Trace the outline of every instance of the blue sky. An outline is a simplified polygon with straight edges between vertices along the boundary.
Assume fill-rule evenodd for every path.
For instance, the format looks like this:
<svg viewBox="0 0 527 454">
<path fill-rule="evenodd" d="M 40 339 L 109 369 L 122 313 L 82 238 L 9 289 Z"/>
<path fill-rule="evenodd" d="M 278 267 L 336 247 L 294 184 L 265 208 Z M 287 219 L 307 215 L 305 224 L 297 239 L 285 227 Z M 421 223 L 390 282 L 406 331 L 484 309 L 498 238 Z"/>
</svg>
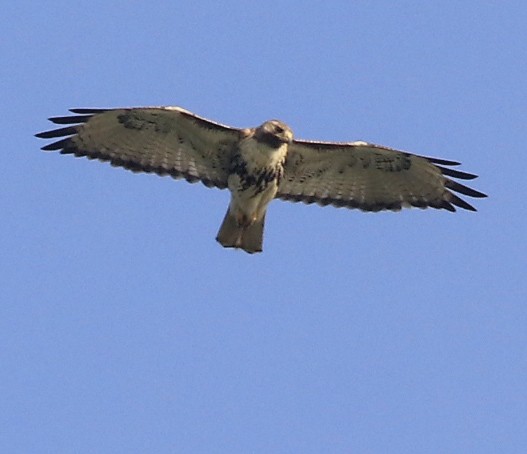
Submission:
<svg viewBox="0 0 527 454">
<path fill-rule="evenodd" d="M 0 79 L 1 121 L 0 267 L 0 451 L 12 453 L 318 453 L 527 452 L 527 322 L 525 168 L 527 84 L 527 5 L 518 1 L 406 1 L 274 2 L 80 2 L 50 1 L 40 5 L 23 0 L 3 6 Z M 426 155 L 462 161 L 461 169 L 481 176 L 470 184 L 491 197 L 475 201 L 479 213 L 409 210 L 398 213 L 368 213 L 274 201 L 268 212 L 264 253 L 252 256 L 220 247 L 214 239 L 228 202 L 229 193 L 150 175 L 138 175 L 100 163 L 42 152 L 34 133 L 50 128 L 46 117 L 64 115 L 69 107 L 110 107 L 178 104 L 203 116 L 239 127 L 253 126 L 273 117 L 289 123 L 299 138 L 342 141 L 365 140 Z"/>
</svg>

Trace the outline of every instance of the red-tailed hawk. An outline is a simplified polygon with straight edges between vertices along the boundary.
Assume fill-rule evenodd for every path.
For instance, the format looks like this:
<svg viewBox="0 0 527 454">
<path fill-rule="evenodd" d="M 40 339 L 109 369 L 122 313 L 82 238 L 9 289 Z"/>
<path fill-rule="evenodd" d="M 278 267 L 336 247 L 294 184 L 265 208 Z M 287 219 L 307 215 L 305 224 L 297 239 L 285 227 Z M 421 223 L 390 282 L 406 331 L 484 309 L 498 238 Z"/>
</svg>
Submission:
<svg viewBox="0 0 527 454">
<path fill-rule="evenodd" d="M 275 198 L 291 201 L 360 209 L 366 211 L 399 210 L 403 207 L 436 208 L 455 212 L 455 206 L 476 212 L 474 207 L 457 196 L 451 191 L 478 198 L 486 195 L 454 181 L 448 177 L 468 180 L 477 176 L 452 169 L 458 162 L 420 156 L 364 142 L 338 143 L 294 140 L 292 130 L 280 120 L 270 120 L 255 128 L 236 129 L 200 117 L 178 107 L 149 107 L 110 109 L 71 109 L 72 116 L 49 118 L 52 123 L 69 126 L 37 134 L 36 137 L 47 139 L 62 138 L 56 142 L 46 145 L 41 149 L 101 160 L 137 172 L 149 172 L 185 179 L 190 182 L 200 181 L 207 186 L 231 190 L 231 201 L 216 239 L 225 247 L 240 248 L 249 253 L 262 252 L 264 220 L 268 204 Z"/>
</svg>

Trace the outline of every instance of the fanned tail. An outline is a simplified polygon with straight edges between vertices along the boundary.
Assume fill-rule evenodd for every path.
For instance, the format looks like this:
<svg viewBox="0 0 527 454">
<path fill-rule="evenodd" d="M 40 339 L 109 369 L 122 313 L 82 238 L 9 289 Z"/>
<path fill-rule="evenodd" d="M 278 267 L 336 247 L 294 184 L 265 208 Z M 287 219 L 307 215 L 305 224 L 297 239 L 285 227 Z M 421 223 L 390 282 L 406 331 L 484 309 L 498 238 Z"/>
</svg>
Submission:
<svg viewBox="0 0 527 454">
<path fill-rule="evenodd" d="M 228 208 L 216 239 L 221 245 L 227 248 L 239 248 L 251 254 L 262 251 L 265 214 L 258 220 L 248 225 L 240 225 L 235 217 Z"/>
</svg>

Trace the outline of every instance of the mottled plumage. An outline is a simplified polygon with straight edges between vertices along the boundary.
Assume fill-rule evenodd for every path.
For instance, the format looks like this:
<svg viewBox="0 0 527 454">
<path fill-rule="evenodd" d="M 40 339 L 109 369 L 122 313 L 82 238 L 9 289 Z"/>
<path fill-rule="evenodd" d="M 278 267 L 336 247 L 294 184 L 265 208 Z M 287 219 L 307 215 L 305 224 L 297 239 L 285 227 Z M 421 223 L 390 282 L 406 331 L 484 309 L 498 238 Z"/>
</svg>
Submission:
<svg viewBox="0 0 527 454">
<path fill-rule="evenodd" d="M 200 117 L 178 107 L 153 107 L 116 109 L 72 109 L 73 116 L 49 118 L 53 123 L 67 126 L 38 134 L 39 138 L 60 140 L 44 146 L 43 150 L 97 159 L 138 172 L 149 172 L 185 179 L 190 182 L 200 181 L 208 187 L 229 188 L 232 199 L 216 239 L 224 246 L 240 248 L 250 253 L 261 251 L 266 208 L 273 198 L 360 209 L 366 211 L 395 210 L 408 206 L 441 208 L 452 212 L 459 208 L 476 211 L 474 207 L 453 193 L 479 198 L 486 195 L 450 179 L 470 180 L 477 176 L 453 169 L 459 162 L 424 157 L 364 142 L 341 143 L 294 140 L 292 130 L 279 120 L 267 121 L 257 128 L 236 129 Z"/>
</svg>

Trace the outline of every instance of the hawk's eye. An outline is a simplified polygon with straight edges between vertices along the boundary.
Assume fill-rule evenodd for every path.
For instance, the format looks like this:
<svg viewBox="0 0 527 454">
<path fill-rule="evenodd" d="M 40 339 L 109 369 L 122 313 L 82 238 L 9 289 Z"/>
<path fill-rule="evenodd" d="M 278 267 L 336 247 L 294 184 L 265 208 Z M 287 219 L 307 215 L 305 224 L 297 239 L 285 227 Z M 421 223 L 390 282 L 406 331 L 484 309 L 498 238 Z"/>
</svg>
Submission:
<svg viewBox="0 0 527 454">
<path fill-rule="evenodd" d="M 280 126 L 276 126 L 275 129 L 276 132 L 279 133 L 283 133 L 284 131 L 284 129 Z"/>
</svg>

